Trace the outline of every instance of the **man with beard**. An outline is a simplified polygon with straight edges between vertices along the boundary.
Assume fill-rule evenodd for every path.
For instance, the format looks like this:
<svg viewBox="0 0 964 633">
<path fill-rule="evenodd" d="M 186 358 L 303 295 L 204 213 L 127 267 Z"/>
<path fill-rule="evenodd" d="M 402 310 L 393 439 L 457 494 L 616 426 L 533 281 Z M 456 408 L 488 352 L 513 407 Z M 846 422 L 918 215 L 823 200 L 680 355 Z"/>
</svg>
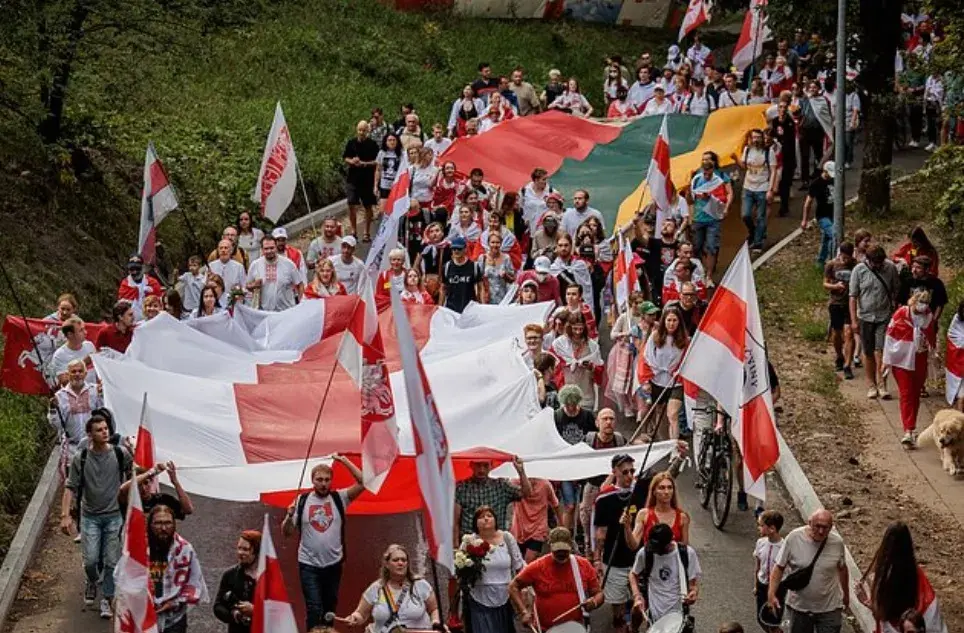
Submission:
<svg viewBox="0 0 964 633">
<path fill-rule="evenodd" d="M 659 306 L 662 302 L 662 283 L 669 266 L 675 258 L 678 245 L 676 237 L 676 222 L 671 218 L 665 218 L 662 224 L 659 238 L 644 235 L 644 241 L 633 240 L 632 247 L 642 257 L 650 289 L 651 300 Z"/>
<path fill-rule="evenodd" d="M 561 224 L 562 230 L 574 238 L 580 226 L 590 217 L 596 217 L 605 231 L 605 222 L 601 213 L 588 205 L 589 197 L 589 192 L 583 189 L 579 189 L 574 192 L 573 197 L 573 207 L 567 208 L 562 217 Z"/>
<path fill-rule="evenodd" d="M 159 633 L 183 633 L 187 631 L 187 615 L 189 608 L 200 602 L 208 602 L 208 594 L 199 559 L 192 545 L 178 533 L 174 512 L 168 506 L 156 505 L 148 516 L 149 574 L 156 612 Z"/>
<path fill-rule="evenodd" d="M 127 267 L 129 275 L 120 283 L 118 290 L 118 299 L 129 300 L 134 310 L 134 317 L 136 321 L 143 320 L 143 301 L 148 296 L 156 296 L 160 299 L 164 293 L 160 283 L 154 278 L 144 274 L 144 260 L 140 254 L 131 254 Z"/>
<path fill-rule="evenodd" d="M 747 230 L 747 241 L 751 244 L 751 251 L 762 251 L 767 236 L 767 207 L 776 192 L 778 173 L 775 149 L 765 147 L 763 130 L 758 129 L 750 130 L 749 141 L 744 147 L 740 155 L 732 154 L 732 158 L 744 173 L 742 218 Z"/>
<path fill-rule="evenodd" d="M 688 335 L 692 338 L 695 334 L 699 323 L 706 310 L 707 302 L 699 297 L 699 293 L 696 283 L 689 281 L 679 284 L 680 291 L 678 299 L 668 302 L 666 307 L 674 307 L 679 311 L 681 322 Z"/>
<path fill-rule="evenodd" d="M 295 247 L 287 243 L 288 236 L 285 227 L 276 227 L 272 232 L 272 237 L 276 239 L 277 251 L 280 256 L 286 257 L 294 263 L 302 277 L 303 284 L 307 281 L 307 269 L 301 251 Z"/>
<path fill-rule="evenodd" d="M 67 364 L 67 385 L 57 391 L 50 401 L 47 419 L 60 435 L 61 445 L 61 457 L 60 470 L 62 477 L 66 478 L 67 468 L 78 449 L 78 445 L 86 434 L 86 424 L 93 411 L 102 407 L 103 402 L 96 386 L 86 381 L 87 371 L 85 362 L 80 359 L 74 359 Z"/>
<path fill-rule="evenodd" d="M 306 257 L 308 269 L 314 270 L 316 263 L 322 259 L 328 259 L 340 253 L 341 249 L 342 238 L 338 236 L 338 226 L 337 221 L 333 218 L 328 218 L 323 222 L 322 235 L 313 239 L 309 245 Z"/>
<path fill-rule="evenodd" d="M 342 238 L 340 255 L 336 255 L 329 258 L 334 266 L 338 281 L 342 283 L 349 294 L 355 294 L 359 292 L 359 285 L 362 275 L 367 274 L 364 262 L 354 255 L 357 242 L 355 237 L 350 235 Z"/>
<path fill-rule="evenodd" d="M 303 291 L 302 276 L 293 262 L 286 257 L 279 256 L 276 241 L 273 237 L 265 237 L 262 242 L 262 257 L 253 262 L 247 276 L 247 290 L 259 292 L 258 309 L 269 311 L 282 311 L 296 305 Z"/>
<path fill-rule="evenodd" d="M 701 168 L 691 179 L 690 194 L 694 217 L 693 230 L 693 242 L 696 255 L 705 258 L 704 263 L 707 279 L 712 280 L 721 243 L 721 225 L 727 214 L 733 198 L 733 191 L 729 176 L 720 170 L 718 155 L 714 152 L 708 151 L 701 156 Z"/>
</svg>

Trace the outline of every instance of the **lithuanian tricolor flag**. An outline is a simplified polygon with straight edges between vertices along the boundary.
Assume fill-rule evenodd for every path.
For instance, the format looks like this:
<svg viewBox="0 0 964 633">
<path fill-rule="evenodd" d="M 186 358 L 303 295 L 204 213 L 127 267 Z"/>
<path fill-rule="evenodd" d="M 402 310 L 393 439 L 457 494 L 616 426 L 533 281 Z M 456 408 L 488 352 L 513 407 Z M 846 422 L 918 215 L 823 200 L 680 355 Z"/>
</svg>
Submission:
<svg viewBox="0 0 964 633">
<path fill-rule="evenodd" d="M 584 188 L 590 192 L 590 205 L 603 212 L 608 229 L 625 224 L 648 202 L 645 180 L 654 144 L 662 122 L 662 116 L 641 117 L 628 123 L 600 122 L 582 119 L 558 112 L 549 112 L 535 116 L 515 118 L 499 125 L 483 135 L 456 141 L 442 157 L 443 161 L 454 160 L 459 171 L 465 173 L 476 167 L 483 169 L 485 180 L 508 191 L 517 190 L 529 182 L 532 169 L 540 167 L 550 172 L 550 183 L 570 200 L 574 190 Z M 723 168 L 733 164 L 732 154 L 740 152 L 748 130 L 765 127 L 765 104 L 719 110 L 706 117 L 678 114 L 668 115 L 672 179 L 681 189 L 687 186 L 694 171 L 699 168 L 702 152 L 711 151 L 718 153 Z"/>
</svg>

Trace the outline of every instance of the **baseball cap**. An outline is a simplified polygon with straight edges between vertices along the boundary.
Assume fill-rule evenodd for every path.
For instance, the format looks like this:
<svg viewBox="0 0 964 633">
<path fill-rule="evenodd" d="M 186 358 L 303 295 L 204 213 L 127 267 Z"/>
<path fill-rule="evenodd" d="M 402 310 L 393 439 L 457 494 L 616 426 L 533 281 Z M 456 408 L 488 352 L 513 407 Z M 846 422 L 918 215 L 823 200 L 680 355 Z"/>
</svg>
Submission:
<svg viewBox="0 0 964 633">
<path fill-rule="evenodd" d="M 640 304 L 640 309 L 643 314 L 656 314 L 660 312 L 660 308 L 650 301 L 645 301 Z"/>
<path fill-rule="evenodd" d="M 665 87 L 661 84 L 657 84 L 653 87 L 654 91 L 660 91 L 665 93 Z"/>
<path fill-rule="evenodd" d="M 551 263 L 548 257 L 544 256 L 540 256 L 535 259 L 534 264 L 534 268 L 537 273 L 550 273 Z"/>
<path fill-rule="evenodd" d="M 288 237 L 286 229 L 283 227 L 276 227 L 272 232 L 272 237 L 276 239 L 282 238 L 287 239 Z"/>
<path fill-rule="evenodd" d="M 342 244 L 347 244 L 353 248 L 357 246 L 357 241 L 355 237 L 351 235 L 349 235 L 342 238 Z"/>
<path fill-rule="evenodd" d="M 613 456 L 611 460 L 611 467 L 614 469 L 618 467 L 622 464 L 628 462 L 634 462 L 634 458 L 627 454 L 618 454 Z"/>
<path fill-rule="evenodd" d="M 454 251 L 455 249 L 464 250 L 466 247 L 466 241 L 462 236 L 457 236 L 451 240 L 451 247 Z"/>
<path fill-rule="evenodd" d="M 572 551 L 572 539 L 571 532 L 566 528 L 561 526 L 557 526 L 550 531 L 549 536 L 549 541 L 550 551 L 554 552 L 557 551 Z"/>
<path fill-rule="evenodd" d="M 550 200 L 556 201 L 561 205 L 563 205 L 565 201 L 563 196 L 559 193 L 553 190 L 546 198 L 546 203 Z"/>
<path fill-rule="evenodd" d="M 829 160 L 823 165 L 823 170 L 832 176 L 835 174 L 835 170 L 836 168 L 834 160 Z"/>
</svg>

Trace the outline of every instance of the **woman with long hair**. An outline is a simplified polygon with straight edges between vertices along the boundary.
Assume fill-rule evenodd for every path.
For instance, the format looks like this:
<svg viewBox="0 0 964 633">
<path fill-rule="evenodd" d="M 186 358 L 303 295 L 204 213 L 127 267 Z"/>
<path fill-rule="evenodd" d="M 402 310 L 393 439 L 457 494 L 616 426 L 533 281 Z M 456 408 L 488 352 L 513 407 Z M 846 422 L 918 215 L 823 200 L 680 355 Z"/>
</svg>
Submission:
<svg viewBox="0 0 964 633">
<path fill-rule="evenodd" d="M 477 98 L 474 90 L 471 85 L 464 85 L 461 96 L 453 102 L 447 127 L 449 136 L 454 138 L 465 136 L 467 121 L 476 120 L 485 112 L 485 104 L 481 99 Z"/>
<path fill-rule="evenodd" d="M 373 582 L 363 593 L 356 608 L 345 620 L 348 625 L 353 627 L 365 624 L 370 618 L 373 622 L 372 633 L 388 633 L 397 627 L 425 631 L 441 624 L 437 598 L 428 582 L 415 576 L 410 568 L 408 552 L 402 545 L 393 544 L 388 546 L 382 558 L 382 566 L 379 579 Z"/>
<path fill-rule="evenodd" d="M 633 392 L 635 358 L 638 351 L 637 342 L 633 335 L 634 328 L 638 331 L 641 315 L 639 308 L 644 299 L 641 293 L 633 291 L 628 298 L 628 307 L 616 319 L 610 333 L 613 346 L 607 360 L 607 378 L 606 396 L 615 403 L 619 410 L 626 416 L 633 416 L 635 412 Z"/>
<path fill-rule="evenodd" d="M 467 204 L 463 204 L 458 207 L 458 215 L 452 217 L 449 231 L 447 239 L 450 241 L 456 237 L 461 237 L 465 239 L 467 244 L 473 244 L 479 242 L 482 230 L 478 223 L 475 220 L 472 209 Z"/>
<path fill-rule="evenodd" d="M 388 197 L 402 163 L 402 147 L 397 135 L 389 132 L 384 138 L 381 145 L 381 149 L 376 157 L 376 163 L 375 184 L 379 201 L 379 211 L 384 212 L 385 201 Z"/>
<path fill-rule="evenodd" d="M 239 214 L 237 223 L 238 237 L 238 247 L 247 253 L 248 261 L 252 262 L 261 257 L 261 242 L 264 237 L 264 232 L 253 224 L 251 213 L 247 211 L 243 211 Z"/>
<path fill-rule="evenodd" d="M 480 236 L 479 245 L 484 248 L 488 248 L 490 234 L 496 234 L 500 236 L 500 250 L 511 258 L 513 266 L 517 269 L 521 268 L 522 264 L 522 248 L 513 232 L 506 227 L 506 217 L 498 211 L 492 211 L 487 214 L 487 224 Z"/>
<path fill-rule="evenodd" d="M 907 240 L 898 247 L 891 256 L 892 260 L 899 265 L 903 264 L 908 270 L 914 258 L 923 255 L 928 256 L 931 260 L 931 264 L 930 271 L 935 277 L 939 275 L 939 258 L 937 250 L 929 239 L 921 226 L 915 226 L 910 232 Z"/>
<path fill-rule="evenodd" d="M 892 316 L 887 328 L 884 346 L 882 376 L 891 368 L 898 387 L 901 420 L 904 431 L 901 443 L 905 448 L 914 448 L 916 444 L 916 423 L 920 405 L 920 394 L 927 377 L 929 353 L 936 349 L 936 336 L 937 322 L 929 308 L 930 294 L 927 290 L 918 290 L 909 299 L 906 305 L 897 309 Z"/>
<path fill-rule="evenodd" d="M 570 77 L 566 85 L 565 91 L 557 97 L 553 102 L 548 105 L 548 109 L 555 109 L 572 114 L 579 117 L 586 118 L 591 116 L 593 109 L 591 105 L 581 92 L 579 87 L 578 80 L 574 77 Z"/>
<path fill-rule="evenodd" d="M 347 291 L 344 285 L 337 280 L 337 274 L 332 260 L 324 259 L 316 264 L 314 278 L 305 286 L 304 295 L 304 299 L 320 299 L 326 297 L 341 295 L 346 295 Z"/>
<path fill-rule="evenodd" d="M 963 372 L 961 367 L 955 365 L 955 358 L 961 358 L 961 352 L 951 353 L 955 350 L 964 350 L 964 299 L 959 304 L 947 331 L 947 365 L 945 373 L 946 383 L 946 400 L 948 404 L 960 411 L 964 411 L 964 382 L 960 377 Z"/>
<path fill-rule="evenodd" d="M 442 224 L 433 221 L 425 229 L 422 240 L 423 247 L 415 260 L 413 267 L 419 269 L 423 274 L 423 279 L 426 291 L 432 296 L 433 300 L 437 302 L 441 285 L 441 276 L 446 263 L 451 260 L 451 247 L 449 242 L 443 239 L 444 231 Z"/>
<path fill-rule="evenodd" d="M 514 612 L 509 599 L 508 587 L 514 575 L 522 569 L 525 563 L 518 544 L 511 532 L 499 529 L 493 509 L 487 505 L 477 507 L 474 516 L 475 533 L 464 538 L 461 546 L 464 550 L 472 540 L 480 539 L 488 543 L 490 547 L 484 559 L 484 570 L 479 578 L 469 591 L 468 602 L 469 630 L 473 633 L 513 633 L 515 629 L 513 619 Z"/>
<path fill-rule="evenodd" d="M 434 193 L 434 189 L 438 176 L 439 170 L 435 165 L 435 156 L 432 148 L 421 147 L 418 151 L 417 162 L 411 165 L 411 198 L 418 201 L 421 209 L 430 210 Z"/>
<path fill-rule="evenodd" d="M 637 513 L 634 522 L 628 522 L 624 524 L 626 542 L 632 550 L 647 543 L 650 530 L 658 523 L 664 523 L 672 528 L 674 541 L 684 545 L 688 545 L 690 516 L 680 508 L 676 484 L 670 472 L 664 471 L 654 475 L 650 483 L 645 507 Z"/>
<path fill-rule="evenodd" d="M 889 525 L 875 554 L 856 588 L 856 595 L 859 601 L 873 613 L 880 633 L 904 633 L 908 630 L 902 625 L 907 621 L 907 610 L 913 610 L 924 617 L 914 625 L 925 624 L 927 633 L 948 633 L 934 591 L 923 569 L 917 564 L 912 536 L 906 523 L 898 521 Z"/>
<path fill-rule="evenodd" d="M 437 175 L 433 190 L 433 196 L 431 206 L 434 210 L 432 220 L 441 222 L 444 226 L 448 224 L 455 211 L 457 199 L 465 186 L 465 179 L 458 176 L 456 164 L 452 161 L 446 161 Z M 444 208 L 444 214 L 438 212 Z"/>
<path fill-rule="evenodd" d="M 618 98 L 618 93 L 621 88 L 628 93 L 628 87 L 622 75 L 619 63 L 615 64 L 610 64 L 607 70 L 606 78 L 603 84 L 603 91 L 607 106 L 608 106 Z"/>
<path fill-rule="evenodd" d="M 176 319 L 181 320 L 187 316 L 184 310 L 181 294 L 171 287 L 166 293 L 164 297 L 164 310 Z"/>
<path fill-rule="evenodd" d="M 78 309 L 78 302 L 74 295 L 70 293 L 63 293 L 58 298 L 56 304 L 57 308 L 54 312 L 46 316 L 45 320 L 64 322 L 76 313 Z"/>
<path fill-rule="evenodd" d="M 240 534 L 236 547 L 237 565 L 229 569 L 222 575 L 213 609 L 218 620 L 228 624 L 228 633 L 249 633 L 252 619 L 254 594 L 262 535 L 260 531 L 246 530 Z"/>
<path fill-rule="evenodd" d="M 869 251 L 873 242 L 873 237 L 871 232 L 863 227 L 854 232 L 854 236 L 853 240 L 854 246 L 854 257 L 858 264 L 866 260 L 868 251 Z"/>
<path fill-rule="evenodd" d="M 217 286 L 212 283 L 208 283 L 202 290 L 198 307 L 194 314 L 194 318 L 200 318 L 214 315 L 222 311 L 219 301 L 219 295 Z"/>
<path fill-rule="evenodd" d="M 601 382 L 604 364 L 598 343 L 590 338 L 585 318 L 581 312 L 571 312 L 568 317 L 563 335 L 553 340 L 551 348 L 552 353 L 558 358 L 556 384 L 560 386 L 572 384 L 577 385 L 583 392 L 581 407 L 594 411 L 596 406 L 595 386 Z"/>
<path fill-rule="evenodd" d="M 420 270 L 416 268 L 412 268 L 405 272 L 405 286 L 399 295 L 402 303 L 426 305 L 433 305 L 434 301 L 431 295 L 424 289 L 422 281 L 422 274 Z"/>
<path fill-rule="evenodd" d="M 159 314 L 163 309 L 161 297 L 157 295 L 151 295 L 144 298 L 143 305 L 144 322 L 151 320 Z"/>
<path fill-rule="evenodd" d="M 487 235 L 487 249 L 477 260 L 478 267 L 482 272 L 482 281 L 480 282 L 479 295 L 483 303 L 498 305 L 506 295 L 510 284 L 515 280 L 516 272 L 508 255 L 502 252 L 501 247 L 503 242 L 501 233 L 492 232 Z"/>
<path fill-rule="evenodd" d="M 665 438 L 663 431 L 664 412 L 669 426 L 668 437 L 676 440 L 679 434 L 678 421 L 683 399 L 683 390 L 676 374 L 689 342 L 689 337 L 683 324 L 680 312 L 674 307 L 667 307 L 663 311 L 657 326 L 646 341 L 637 363 L 637 376 L 643 392 L 650 397 L 652 404 L 659 407 L 652 415 L 645 431 L 651 436 Z"/>
</svg>

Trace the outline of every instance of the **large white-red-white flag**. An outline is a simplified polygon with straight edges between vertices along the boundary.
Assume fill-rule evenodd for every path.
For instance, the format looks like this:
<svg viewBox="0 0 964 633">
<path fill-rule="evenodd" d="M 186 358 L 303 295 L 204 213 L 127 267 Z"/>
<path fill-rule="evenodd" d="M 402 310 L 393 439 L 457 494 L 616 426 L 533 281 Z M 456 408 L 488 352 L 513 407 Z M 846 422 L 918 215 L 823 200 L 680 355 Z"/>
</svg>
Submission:
<svg viewBox="0 0 964 633">
<path fill-rule="evenodd" d="M 749 8 L 745 16 L 742 28 L 732 56 L 732 63 L 738 71 L 742 72 L 748 67 L 761 55 L 763 44 L 772 38 L 772 32 L 769 27 L 766 12 L 768 0 L 750 0 Z"/>
<path fill-rule="evenodd" d="M 707 0 L 690 0 L 685 14 L 682 21 L 677 41 L 682 42 L 685 37 L 692 31 L 699 27 L 700 25 L 709 21 L 710 17 L 711 2 Z"/>
<path fill-rule="evenodd" d="M 613 276 L 617 305 L 621 311 L 628 309 L 628 302 L 630 294 L 639 288 L 637 271 L 634 261 L 635 254 L 624 234 L 620 232 L 618 236 L 619 244 L 619 252 L 615 263 Z"/>
<path fill-rule="evenodd" d="M 114 633 L 157 633 L 158 629 L 149 570 L 149 556 L 147 530 L 147 523 L 137 485 L 130 486 L 127 515 L 124 527 L 123 548 L 122 555 L 114 570 L 115 590 L 115 616 L 113 628 Z"/>
<path fill-rule="evenodd" d="M 143 398 L 140 421 L 136 438 L 135 449 L 133 460 L 135 465 L 145 469 L 149 469 L 154 467 L 156 463 L 156 454 L 153 434 L 151 426 L 147 400 L 147 393 L 145 392 Z"/>
<path fill-rule="evenodd" d="M 964 378 L 964 322 L 955 313 L 947 333 L 946 358 L 946 399 L 949 405 L 953 406 L 956 400 L 964 396 L 964 390 L 962 390 L 962 378 Z"/>
<path fill-rule="evenodd" d="M 398 348 L 405 381 L 405 386 L 415 445 L 417 474 L 423 503 L 423 527 L 430 554 L 434 560 L 454 573 L 453 544 L 452 540 L 454 513 L 455 479 L 449 445 L 415 341 L 410 322 L 397 290 L 392 288 L 392 309 L 397 331 Z"/>
<path fill-rule="evenodd" d="M 411 176 L 409 170 L 400 168 L 385 204 L 386 216 L 380 224 L 366 259 L 366 265 L 373 282 L 380 272 L 387 269 L 389 265 L 387 254 L 398 245 L 398 226 L 409 210 L 410 198 Z"/>
<path fill-rule="evenodd" d="M 165 217 L 178 206 L 177 197 L 166 172 L 161 162 L 158 158 L 153 143 L 149 143 L 147 148 L 144 169 L 142 199 L 138 243 L 138 252 L 142 254 L 145 262 L 152 262 L 155 258 L 156 228 Z"/>
<path fill-rule="evenodd" d="M 658 136 L 655 142 L 646 180 L 654 203 L 657 209 L 656 226 L 659 231 L 663 221 L 669 214 L 675 189 L 671 176 L 671 159 L 668 129 L 667 115 L 664 115 Z"/>
<path fill-rule="evenodd" d="M 273 123 L 267 140 L 256 186 L 252 199 L 260 205 L 262 216 L 276 222 L 287 209 L 294 197 L 297 183 L 297 160 L 287 124 L 279 101 L 276 106 Z"/>
<path fill-rule="evenodd" d="M 679 371 L 680 376 L 708 392 L 732 418 L 732 433 L 743 455 L 743 475 L 746 492 L 760 499 L 765 499 L 765 473 L 780 459 L 765 346 L 757 296 L 748 247 L 744 244 L 721 281 L 699 325 Z"/>
<path fill-rule="evenodd" d="M 298 633 L 298 627 L 287 592 L 279 561 L 275 549 L 270 531 L 269 515 L 265 514 L 253 602 L 253 611 L 250 632 L 255 633 Z"/>
</svg>

